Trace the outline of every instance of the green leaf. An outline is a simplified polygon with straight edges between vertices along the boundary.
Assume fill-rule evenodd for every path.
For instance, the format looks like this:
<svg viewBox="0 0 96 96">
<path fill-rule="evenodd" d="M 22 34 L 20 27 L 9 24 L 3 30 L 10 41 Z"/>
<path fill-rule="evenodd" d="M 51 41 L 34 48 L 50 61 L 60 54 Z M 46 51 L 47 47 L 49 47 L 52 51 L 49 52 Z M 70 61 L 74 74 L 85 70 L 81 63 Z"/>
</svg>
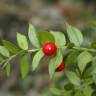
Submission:
<svg viewBox="0 0 96 96">
<path fill-rule="evenodd" d="M 0 54 L 1 54 L 6 57 L 9 57 L 10 56 L 9 52 L 4 46 L 0 46 Z"/>
<path fill-rule="evenodd" d="M 2 65 L 5 60 L 4 59 L 1 55 L 0 57 L 0 67 Z"/>
<path fill-rule="evenodd" d="M 40 43 L 41 46 L 45 44 L 45 43 L 50 41 L 53 42 L 54 42 L 54 38 L 50 32 L 38 32 L 38 36 Z"/>
<path fill-rule="evenodd" d="M 0 55 L 0 62 L 2 62 L 4 60 Z"/>
<path fill-rule="evenodd" d="M 8 78 L 10 75 L 10 68 L 11 70 L 10 66 L 11 67 L 9 63 L 6 65 L 6 74 Z"/>
<path fill-rule="evenodd" d="M 96 49 L 96 41 L 92 42 L 91 47 L 95 49 Z"/>
<path fill-rule="evenodd" d="M 58 96 L 59 96 L 63 95 L 64 91 L 64 90 L 59 89 L 55 88 L 50 88 L 50 92 L 55 95 Z"/>
<path fill-rule="evenodd" d="M 51 31 L 51 34 L 54 36 L 56 45 L 59 47 L 63 47 L 66 43 L 66 40 L 64 34 L 60 32 L 55 32 Z"/>
<path fill-rule="evenodd" d="M 92 86 L 86 86 L 83 90 L 84 96 L 92 96 L 93 91 L 91 87 Z"/>
<path fill-rule="evenodd" d="M 68 64 L 72 64 L 74 60 L 75 61 L 76 60 L 78 53 L 78 51 L 77 50 L 73 50 L 67 57 L 65 62 L 68 66 Z"/>
<path fill-rule="evenodd" d="M 83 96 L 80 94 L 83 94 L 79 91 L 75 91 L 75 92 L 74 96 Z"/>
<path fill-rule="evenodd" d="M 36 48 L 40 48 L 40 46 L 39 41 L 37 37 L 37 33 L 34 27 L 30 24 L 29 25 L 29 29 L 28 33 L 29 39 L 33 46 L 38 47 Z"/>
<path fill-rule="evenodd" d="M 21 49 L 26 50 L 28 49 L 28 45 L 27 38 L 23 35 L 19 33 L 17 33 L 17 40 L 18 44 Z"/>
<path fill-rule="evenodd" d="M 23 56 L 21 60 L 21 72 L 22 78 L 25 78 L 28 74 L 29 70 L 29 66 L 27 58 L 27 56 Z"/>
<path fill-rule="evenodd" d="M 92 56 L 89 52 L 85 51 L 83 52 L 78 56 L 77 60 L 79 69 L 80 69 L 81 73 L 83 72 L 88 63 L 92 60 Z"/>
<path fill-rule="evenodd" d="M 43 50 L 41 50 L 37 52 L 33 58 L 32 65 L 33 72 L 36 68 L 37 68 L 41 59 L 44 55 L 42 51 Z"/>
<path fill-rule="evenodd" d="M 93 81 L 96 85 L 96 74 L 92 76 Z"/>
<path fill-rule="evenodd" d="M 55 56 L 50 60 L 49 65 L 49 72 L 50 78 L 52 78 L 54 74 L 56 69 L 61 63 L 63 59 L 63 58 L 60 48 L 57 52 L 56 56 Z"/>
<path fill-rule="evenodd" d="M 13 53 L 17 53 L 18 51 L 18 49 L 15 45 L 8 41 L 4 40 L 2 41 L 4 46 L 11 52 Z"/>
<path fill-rule="evenodd" d="M 80 84 L 80 79 L 75 72 L 70 71 L 66 71 L 66 75 L 69 81 L 74 85 L 79 86 Z"/>
<path fill-rule="evenodd" d="M 80 46 L 83 42 L 83 36 L 81 32 L 79 32 L 81 31 L 76 28 L 68 24 L 66 24 L 67 29 L 67 33 L 70 41 L 71 42 L 75 44 L 75 46 Z"/>
<path fill-rule="evenodd" d="M 94 75 L 96 75 L 96 55 L 94 58 L 93 56 L 92 65 L 92 70 L 91 74 Z"/>
</svg>

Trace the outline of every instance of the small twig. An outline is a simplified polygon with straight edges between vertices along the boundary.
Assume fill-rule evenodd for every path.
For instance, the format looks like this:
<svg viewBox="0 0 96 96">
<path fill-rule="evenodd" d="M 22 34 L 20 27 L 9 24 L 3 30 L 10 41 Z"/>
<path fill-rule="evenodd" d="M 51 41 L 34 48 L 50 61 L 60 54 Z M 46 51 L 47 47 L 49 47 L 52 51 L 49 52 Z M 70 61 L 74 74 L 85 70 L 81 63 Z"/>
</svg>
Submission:
<svg viewBox="0 0 96 96">
<path fill-rule="evenodd" d="M 27 53 L 30 53 L 38 51 L 40 49 L 32 49 L 27 51 L 29 52 Z"/>
<path fill-rule="evenodd" d="M 2 67 L 3 70 L 6 66 L 11 60 L 18 56 L 18 55 L 21 54 L 22 52 L 25 52 L 25 50 L 22 50 L 18 52 L 18 53 L 11 56 L 7 59 L 0 63 L 3 64 L 4 63 L 4 65 Z M 27 51 L 29 53 L 31 53 L 39 50 L 39 49 L 32 49 Z M 5 63 L 4 62 L 5 62 Z"/>
<path fill-rule="evenodd" d="M 11 56 L 6 60 L 5 61 L 4 65 L 2 67 L 3 70 L 9 62 L 16 57 L 21 53 L 26 50 L 22 50 L 17 53 Z"/>
</svg>

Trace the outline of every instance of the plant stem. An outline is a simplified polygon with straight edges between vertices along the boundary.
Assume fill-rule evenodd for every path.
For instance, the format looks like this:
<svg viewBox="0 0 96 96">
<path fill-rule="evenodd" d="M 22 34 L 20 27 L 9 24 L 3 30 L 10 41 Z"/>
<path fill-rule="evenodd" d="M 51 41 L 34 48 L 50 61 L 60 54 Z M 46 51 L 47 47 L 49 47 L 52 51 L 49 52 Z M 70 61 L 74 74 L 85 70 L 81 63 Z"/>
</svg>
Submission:
<svg viewBox="0 0 96 96">
<path fill-rule="evenodd" d="M 22 52 L 25 52 L 25 50 L 22 50 L 20 51 L 19 52 L 9 57 L 7 60 L 4 60 L 3 62 L 0 63 L 1 64 L 1 63 L 4 63 L 4 65 L 2 66 L 2 69 L 4 69 L 8 63 L 10 62 L 11 60 L 20 55 Z M 33 49 L 26 51 L 26 52 L 31 53 L 39 50 L 39 49 Z M 4 62 L 5 62 L 5 63 Z"/>
<path fill-rule="evenodd" d="M 29 52 L 27 53 L 30 53 L 40 50 L 38 49 L 32 49 L 27 51 Z"/>
<path fill-rule="evenodd" d="M 96 52 L 96 49 L 92 49 L 84 48 L 77 47 L 73 47 L 73 49 L 80 50 L 81 51 L 85 51 Z"/>
<path fill-rule="evenodd" d="M 25 53 L 25 50 L 22 50 L 17 53 L 11 56 L 7 59 L 5 61 L 4 65 L 2 67 L 3 70 L 9 62 L 16 57 L 21 53 L 24 51 Z"/>
</svg>

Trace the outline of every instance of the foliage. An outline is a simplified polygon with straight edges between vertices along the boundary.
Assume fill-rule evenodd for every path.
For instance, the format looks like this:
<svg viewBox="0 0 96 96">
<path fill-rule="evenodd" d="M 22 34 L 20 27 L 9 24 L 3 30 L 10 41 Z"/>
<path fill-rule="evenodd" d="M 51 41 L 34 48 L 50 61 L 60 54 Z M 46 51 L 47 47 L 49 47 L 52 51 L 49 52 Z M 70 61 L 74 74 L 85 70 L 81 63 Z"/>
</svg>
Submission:
<svg viewBox="0 0 96 96">
<path fill-rule="evenodd" d="M 0 64 L 2 67 L 2 69 L 6 68 L 6 74 L 9 78 L 11 70 L 11 61 L 17 57 L 21 57 L 21 72 L 22 78 L 24 78 L 28 75 L 29 71 L 29 63 L 27 59 L 27 55 L 33 53 L 35 54 L 32 60 L 32 69 L 34 72 L 37 67 L 38 67 L 41 60 L 44 56 L 44 54 L 42 50 L 42 46 L 45 43 L 44 40 L 41 40 L 42 35 L 39 34 L 43 34 L 44 35 L 43 38 L 45 38 L 47 43 L 48 42 L 50 41 L 55 43 L 58 49 L 57 50 L 56 54 L 50 56 L 49 67 L 49 74 L 51 79 L 53 78 L 56 68 L 58 67 L 63 60 L 64 57 L 65 61 L 65 67 L 64 74 L 65 72 L 64 80 L 68 82 L 64 84 L 64 88 L 63 89 L 51 88 L 50 90 L 52 93 L 53 94 L 57 96 L 95 96 L 96 80 L 96 50 L 94 46 L 91 46 L 91 45 L 85 48 L 86 47 L 81 47 L 84 39 L 82 34 L 79 29 L 76 28 L 66 23 L 67 36 L 66 36 L 61 32 L 57 32 L 51 31 L 48 33 L 47 31 L 49 38 L 46 39 L 46 36 L 47 38 L 46 32 L 37 32 L 35 28 L 30 24 L 29 25 L 28 35 L 30 42 L 33 46 L 30 50 L 28 47 L 28 39 L 25 35 L 18 33 L 17 34 L 17 42 L 19 47 L 16 47 L 15 45 L 8 41 L 2 40 L 2 45 L 0 45 Z M 65 57 L 63 53 L 69 50 L 70 50 L 65 59 Z M 66 86 L 70 86 L 68 85 L 72 84 L 72 88 L 67 89 Z M 72 46 L 69 45 L 73 44 L 72 45 Z M 74 66 L 73 67 L 73 68 L 70 67 Z M 49 58 L 48 56 L 47 58 Z M 69 38 L 66 38 L 67 37 Z M 42 43 L 43 41 L 43 44 Z M 76 63 L 73 63 L 74 62 Z"/>
</svg>

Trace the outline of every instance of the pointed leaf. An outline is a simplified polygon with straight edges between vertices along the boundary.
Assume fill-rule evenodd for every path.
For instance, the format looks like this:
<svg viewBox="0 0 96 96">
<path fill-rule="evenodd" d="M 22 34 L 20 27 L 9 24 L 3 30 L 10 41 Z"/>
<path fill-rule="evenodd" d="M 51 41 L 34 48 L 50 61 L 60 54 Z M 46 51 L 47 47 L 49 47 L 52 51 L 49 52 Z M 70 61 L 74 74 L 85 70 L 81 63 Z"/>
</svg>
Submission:
<svg viewBox="0 0 96 96">
<path fill-rule="evenodd" d="M 13 53 L 17 53 L 18 51 L 18 49 L 15 45 L 8 41 L 4 40 L 2 41 L 4 46 L 11 52 Z"/>
<path fill-rule="evenodd" d="M 53 42 L 55 41 L 54 38 L 50 32 L 45 32 L 47 31 L 43 32 L 38 32 L 38 36 L 40 43 L 41 46 L 45 44 L 45 43 L 50 41 Z"/>
<path fill-rule="evenodd" d="M 17 40 L 18 44 L 21 49 L 26 50 L 28 49 L 28 45 L 27 38 L 23 35 L 19 33 L 17 33 Z"/>
<path fill-rule="evenodd" d="M 4 46 L 0 46 L 0 54 L 1 54 L 6 57 L 9 57 L 10 56 L 9 52 Z"/>
<path fill-rule="evenodd" d="M 37 33 L 34 27 L 30 24 L 29 25 L 29 29 L 28 34 L 30 42 L 34 45 L 32 46 L 34 46 L 38 48 L 40 48 L 40 46 L 39 41 L 37 37 Z"/>
<path fill-rule="evenodd" d="M 64 34 L 60 32 L 55 32 L 51 31 L 51 34 L 54 36 L 56 45 L 59 47 L 63 47 L 66 43 L 66 40 Z"/>
<path fill-rule="evenodd" d="M 56 69 L 61 63 L 63 59 L 63 58 L 60 48 L 57 52 L 56 56 L 51 59 L 49 63 L 49 72 L 50 78 L 52 78 L 54 74 Z"/>
<path fill-rule="evenodd" d="M 77 86 L 80 85 L 80 79 L 75 72 L 70 71 L 66 71 L 66 75 L 68 79 L 72 84 Z"/>
<path fill-rule="evenodd" d="M 21 65 L 21 72 L 22 78 L 24 78 L 28 75 L 29 69 L 29 65 L 27 59 L 27 57 L 25 55 L 23 58 L 22 56 Z"/>
<path fill-rule="evenodd" d="M 77 50 L 73 50 L 67 57 L 65 62 L 68 66 L 68 64 L 72 64 L 74 60 L 75 61 L 76 60 L 78 53 L 77 55 L 78 51 Z"/>
<path fill-rule="evenodd" d="M 83 42 L 83 36 L 81 32 L 79 32 L 81 31 L 76 28 L 68 24 L 66 24 L 68 37 L 69 37 L 70 42 L 75 44 L 75 46 L 80 46 Z"/>
<path fill-rule="evenodd" d="M 41 50 L 37 52 L 33 58 L 32 65 L 33 72 L 38 66 L 40 61 L 44 55 L 42 51 L 43 50 Z"/>
<path fill-rule="evenodd" d="M 83 52 L 78 56 L 77 60 L 79 69 L 80 69 L 81 73 L 83 72 L 88 63 L 92 60 L 92 56 L 89 52 L 85 51 Z"/>
<path fill-rule="evenodd" d="M 6 65 L 6 74 L 8 78 L 10 75 L 10 68 L 11 70 L 10 66 L 11 67 L 9 63 Z"/>
</svg>

